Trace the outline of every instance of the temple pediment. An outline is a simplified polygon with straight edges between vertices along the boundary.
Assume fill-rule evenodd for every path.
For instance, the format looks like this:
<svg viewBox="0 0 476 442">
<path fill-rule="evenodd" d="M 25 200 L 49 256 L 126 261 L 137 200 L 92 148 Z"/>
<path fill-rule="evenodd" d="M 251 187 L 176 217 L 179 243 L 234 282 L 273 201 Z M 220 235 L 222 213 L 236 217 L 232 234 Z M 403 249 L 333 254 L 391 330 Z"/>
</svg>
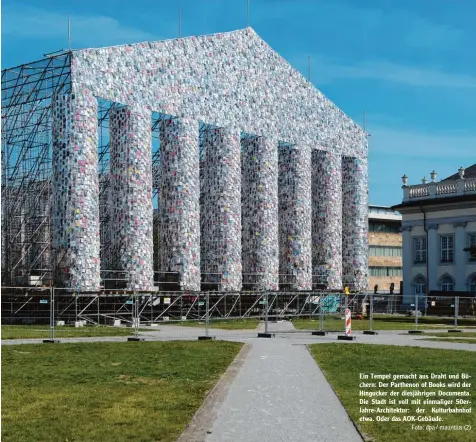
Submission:
<svg viewBox="0 0 476 442">
<path fill-rule="evenodd" d="M 218 34 L 75 51 L 72 58 L 72 82 L 74 90 L 89 89 L 95 96 L 119 103 L 181 117 L 193 118 L 213 125 L 236 127 L 244 132 L 271 137 L 279 140 L 356 156 L 366 156 L 367 141 L 363 130 L 276 52 L 250 28 Z"/>
</svg>

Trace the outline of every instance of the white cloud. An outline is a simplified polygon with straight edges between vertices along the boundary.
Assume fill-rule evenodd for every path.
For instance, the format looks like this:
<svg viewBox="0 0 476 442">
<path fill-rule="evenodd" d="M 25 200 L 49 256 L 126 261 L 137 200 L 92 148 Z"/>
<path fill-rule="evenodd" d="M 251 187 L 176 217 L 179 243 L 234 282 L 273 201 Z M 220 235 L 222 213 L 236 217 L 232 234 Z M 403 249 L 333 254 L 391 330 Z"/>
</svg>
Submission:
<svg viewBox="0 0 476 442">
<path fill-rule="evenodd" d="M 370 141 L 370 150 L 378 154 L 399 156 L 405 159 L 423 158 L 429 161 L 440 161 L 456 160 L 473 164 L 476 160 L 476 134 L 448 131 L 442 132 L 436 131 L 430 132 L 384 127 L 386 126 L 373 125 L 370 123 L 367 128 L 371 134 Z"/>
<path fill-rule="evenodd" d="M 462 40 L 464 34 L 462 30 L 453 28 L 447 25 L 434 23 L 422 18 L 415 18 L 413 20 L 413 24 L 406 35 L 404 40 L 407 46 L 418 48 L 429 48 L 439 50 L 449 50 L 458 47 L 458 43 Z"/>
<path fill-rule="evenodd" d="M 369 141 L 369 170 L 370 200 L 372 204 L 391 205 L 399 203 L 402 199 L 401 182 L 402 175 L 406 174 L 409 178 L 409 184 L 419 184 L 424 176 L 428 179 L 432 170 L 436 170 L 438 174 L 437 180 L 443 179 L 455 173 L 460 166 L 467 167 L 476 163 L 476 134 L 447 131 L 438 131 L 426 132 L 411 129 L 385 126 L 385 121 L 392 125 L 397 122 L 392 118 L 388 119 L 384 116 L 370 116 L 368 129 L 371 134 Z M 372 123 L 378 120 L 382 125 Z"/>
<path fill-rule="evenodd" d="M 66 48 L 67 42 L 67 25 L 68 15 L 41 9 L 26 5 L 16 4 L 3 9 L 2 26 L 2 34 L 7 38 L 12 37 L 30 39 L 62 39 Z M 73 48 L 88 46 L 101 46 L 130 43 L 151 40 L 158 40 L 162 38 L 142 30 L 121 24 L 118 20 L 111 17 L 98 15 L 71 15 L 71 39 Z"/>
<path fill-rule="evenodd" d="M 313 81 L 316 85 L 323 84 L 328 84 L 341 79 L 362 79 L 380 81 L 420 87 L 435 87 L 473 89 L 476 88 L 476 76 L 470 74 L 445 71 L 433 66 L 413 66 L 395 63 L 383 60 L 365 61 L 351 64 L 329 58 L 319 54 L 315 54 L 311 56 L 312 61 Z M 302 72 L 307 72 L 302 67 L 304 59 L 308 57 L 304 55 L 292 57 L 290 61 L 293 65 L 301 67 Z"/>
<path fill-rule="evenodd" d="M 406 66 L 384 61 L 378 61 L 374 62 L 365 62 L 351 66 L 334 65 L 334 75 L 338 76 L 358 78 L 364 78 L 406 84 L 413 86 L 434 87 L 469 88 L 476 88 L 476 76 L 460 73 L 452 73 L 426 67 L 418 67 Z"/>
</svg>

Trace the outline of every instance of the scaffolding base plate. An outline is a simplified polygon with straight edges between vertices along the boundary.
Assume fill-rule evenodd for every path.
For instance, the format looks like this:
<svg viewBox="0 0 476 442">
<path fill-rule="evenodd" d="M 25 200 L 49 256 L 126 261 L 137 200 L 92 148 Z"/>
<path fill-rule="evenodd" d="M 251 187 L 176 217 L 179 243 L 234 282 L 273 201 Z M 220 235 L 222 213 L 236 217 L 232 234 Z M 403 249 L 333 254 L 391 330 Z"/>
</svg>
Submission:
<svg viewBox="0 0 476 442">
<path fill-rule="evenodd" d="M 312 335 L 317 336 L 324 336 L 329 332 L 325 331 L 314 331 L 313 330 Z"/>
<path fill-rule="evenodd" d="M 258 333 L 258 338 L 271 338 L 275 336 L 274 334 L 270 333 Z"/>
<path fill-rule="evenodd" d="M 43 343 L 57 343 L 61 342 L 59 340 L 51 339 L 45 339 L 44 338 Z"/>
<path fill-rule="evenodd" d="M 451 333 L 461 333 L 461 330 L 459 329 L 449 329 L 448 332 Z"/>
<path fill-rule="evenodd" d="M 371 330 L 365 330 L 364 329 L 363 334 L 368 335 L 377 335 L 378 333 L 377 331 Z"/>
<path fill-rule="evenodd" d="M 408 333 L 411 334 L 421 334 L 424 332 L 421 330 L 409 330 Z"/>
<path fill-rule="evenodd" d="M 346 340 L 351 341 L 356 339 L 356 337 L 355 336 L 343 335 L 338 335 L 337 339 L 340 340 Z"/>
<path fill-rule="evenodd" d="M 137 342 L 144 341 L 144 338 L 136 337 L 129 337 L 128 336 L 127 341 L 132 342 Z"/>
<path fill-rule="evenodd" d="M 216 338 L 213 336 L 200 336 L 199 335 L 198 340 L 213 340 Z"/>
</svg>

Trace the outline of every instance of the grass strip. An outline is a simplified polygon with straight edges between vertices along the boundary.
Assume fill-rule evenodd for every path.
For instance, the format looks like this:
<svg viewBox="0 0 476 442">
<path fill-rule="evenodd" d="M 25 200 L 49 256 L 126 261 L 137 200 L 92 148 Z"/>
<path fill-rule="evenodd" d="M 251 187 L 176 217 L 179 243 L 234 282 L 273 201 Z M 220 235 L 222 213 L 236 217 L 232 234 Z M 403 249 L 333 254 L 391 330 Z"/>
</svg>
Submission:
<svg viewBox="0 0 476 442">
<path fill-rule="evenodd" d="M 404 316 L 394 317 L 396 316 L 376 315 L 373 319 L 372 330 L 406 330 L 415 329 L 415 322 L 414 318 Z M 418 319 L 418 329 L 454 328 L 454 320 L 450 318 L 429 317 Z M 294 327 L 299 330 L 315 330 L 319 329 L 319 320 L 317 316 L 312 319 L 293 319 Z M 326 316 L 324 322 L 324 329 L 328 331 L 344 331 L 344 320 L 339 317 L 331 316 Z M 352 323 L 352 329 L 357 331 L 362 330 L 369 330 L 371 322 L 367 319 L 358 320 L 353 318 Z M 459 323 L 460 326 L 467 328 L 476 327 L 476 321 L 472 320 L 465 320 L 464 323 Z"/>
<path fill-rule="evenodd" d="M 431 338 L 427 339 L 422 339 L 420 340 L 431 341 L 447 342 L 458 343 L 463 343 L 476 344 L 476 338 L 459 338 L 461 339 L 455 338 Z"/>
<path fill-rule="evenodd" d="M 134 328 L 98 326 L 75 327 L 69 326 L 55 326 L 55 338 L 70 337 L 91 337 L 114 336 L 131 336 L 134 332 Z M 10 339 L 29 339 L 38 338 L 45 339 L 49 338 L 50 328 L 44 325 L 1 325 L 1 338 L 5 340 Z M 150 329 L 141 329 L 138 331 L 150 331 Z"/>
<path fill-rule="evenodd" d="M 449 332 L 443 333 L 425 333 L 426 336 L 433 336 L 437 337 L 454 338 L 462 337 L 471 338 L 476 338 L 476 332 L 465 332 L 461 331 L 463 332 L 453 333 L 447 333 Z"/>
</svg>

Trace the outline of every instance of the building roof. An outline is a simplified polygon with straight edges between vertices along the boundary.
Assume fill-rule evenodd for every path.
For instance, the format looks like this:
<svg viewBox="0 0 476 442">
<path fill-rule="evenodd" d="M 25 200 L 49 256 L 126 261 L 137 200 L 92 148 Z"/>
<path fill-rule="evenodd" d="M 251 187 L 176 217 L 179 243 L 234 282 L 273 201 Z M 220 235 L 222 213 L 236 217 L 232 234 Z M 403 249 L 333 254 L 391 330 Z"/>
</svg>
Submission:
<svg viewBox="0 0 476 442">
<path fill-rule="evenodd" d="M 466 168 L 465 167 L 464 178 L 476 178 L 476 163 Z M 456 173 L 442 180 L 443 181 L 455 180 L 459 179 L 459 173 Z"/>
<path fill-rule="evenodd" d="M 476 199 L 476 195 L 472 194 L 467 195 L 461 195 L 449 197 L 441 198 L 436 198 L 420 199 L 408 201 L 397 205 L 392 206 L 392 209 L 400 211 L 409 208 L 437 205 L 446 205 L 454 203 L 459 203 L 474 202 Z"/>
<path fill-rule="evenodd" d="M 368 218 L 369 220 L 392 221 L 401 222 L 402 218 L 401 214 L 394 210 L 390 207 L 385 206 L 381 206 L 369 205 L 369 209 Z"/>
</svg>

